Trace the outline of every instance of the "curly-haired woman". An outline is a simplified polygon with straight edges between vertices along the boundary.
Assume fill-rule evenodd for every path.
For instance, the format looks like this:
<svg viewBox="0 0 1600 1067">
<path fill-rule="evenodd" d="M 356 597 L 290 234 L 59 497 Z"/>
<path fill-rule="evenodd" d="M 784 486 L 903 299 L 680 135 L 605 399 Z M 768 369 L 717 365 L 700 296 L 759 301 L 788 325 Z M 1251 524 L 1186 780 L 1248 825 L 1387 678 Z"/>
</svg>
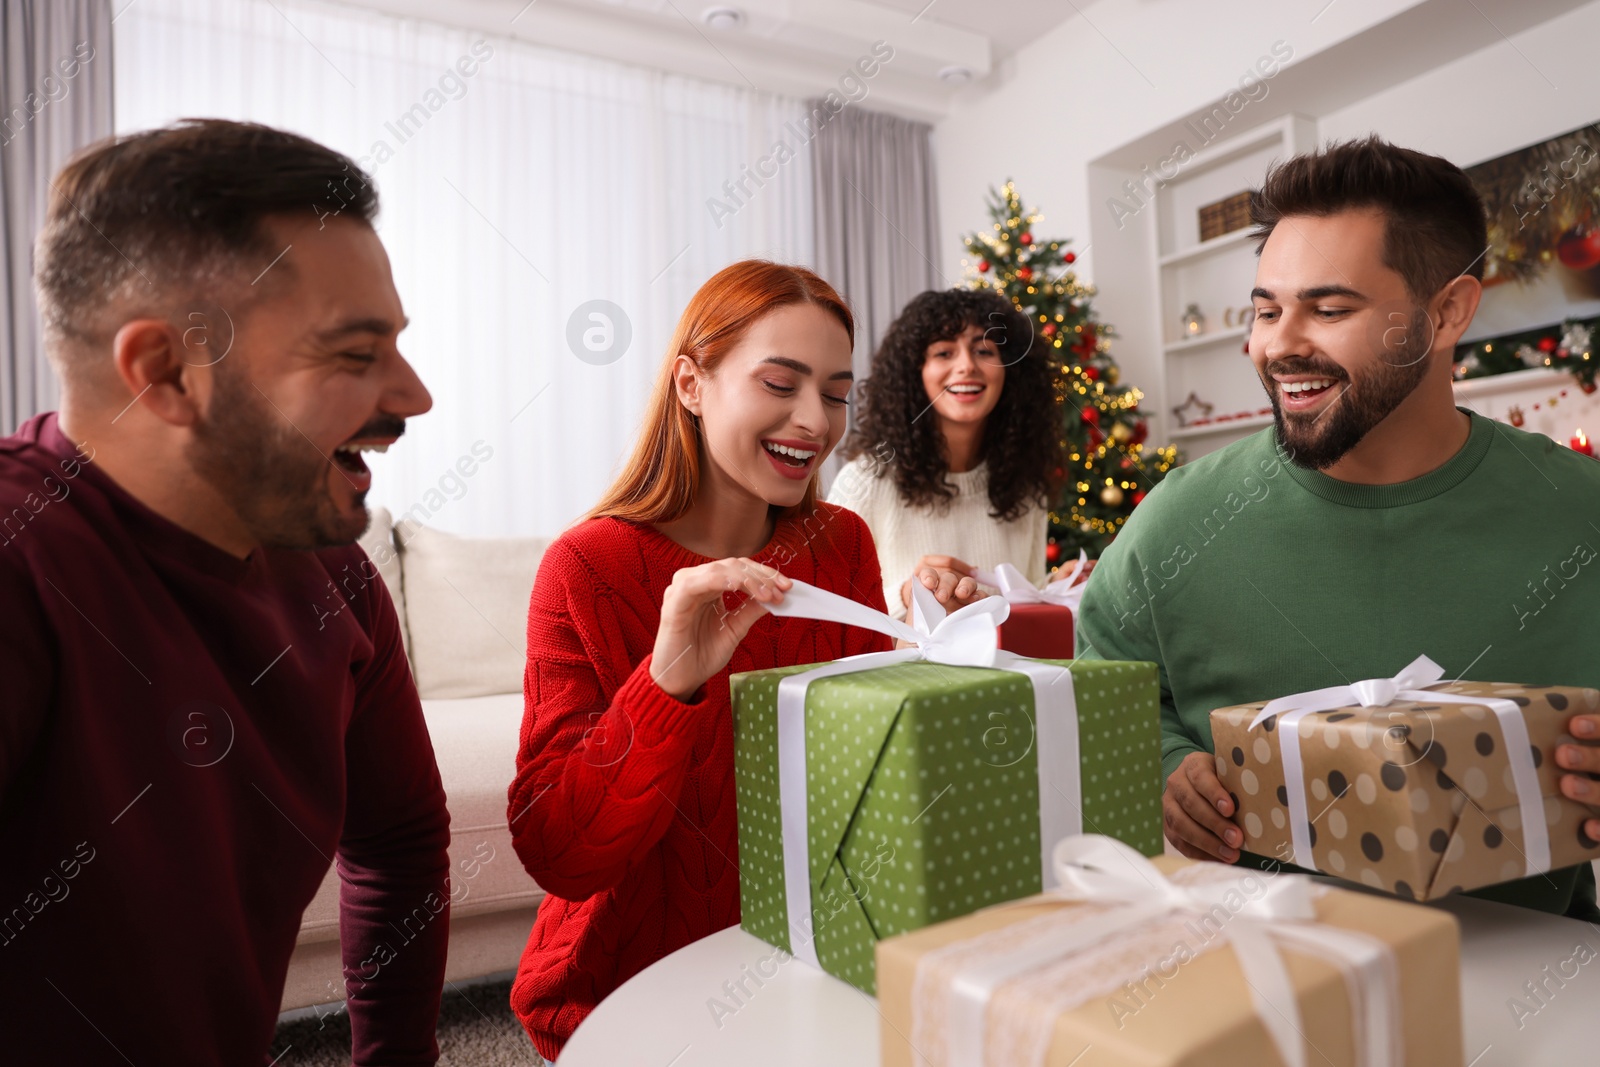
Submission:
<svg viewBox="0 0 1600 1067">
<path fill-rule="evenodd" d="M 952 575 L 1012 562 L 1035 584 L 1045 581 L 1048 511 L 1063 466 L 1059 406 L 1043 344 L 1035 344 L 1030 322 L 1003 294 L 981 290 L 927 291 L 913 299 L 890 326 L 874 357 L 871 376 L 862 386 L 861 414 L 845 450 L 851 460 L 835 479 L 827 500 L 856 512 L 866 521 L 878 549 L 886 602 L 905 614 L 913 574 L 942 594 Z M 960 581 L 953 595 L 962 602 L 977 594 L 971 578 Z"/>
</svg>

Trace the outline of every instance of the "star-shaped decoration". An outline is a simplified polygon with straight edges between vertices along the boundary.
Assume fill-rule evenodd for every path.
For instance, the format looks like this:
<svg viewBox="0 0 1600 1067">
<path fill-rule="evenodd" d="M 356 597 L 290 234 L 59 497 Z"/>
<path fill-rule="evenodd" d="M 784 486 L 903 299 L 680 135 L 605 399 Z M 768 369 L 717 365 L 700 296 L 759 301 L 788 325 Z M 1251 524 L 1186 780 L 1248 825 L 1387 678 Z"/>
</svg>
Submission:
<svg viewBox="0 0 1600 1067">
<path fill-rule="evenodd" d="M 1172 409 L 1173 413 L 1177 418 L 1181 428 L 1191 425 L 1191 421 L 1197 421 L 1209 417 L 1214 409 L 1214 405 L 1203 401 L 1192 391 L 1184 403 Z"/>
</svg>

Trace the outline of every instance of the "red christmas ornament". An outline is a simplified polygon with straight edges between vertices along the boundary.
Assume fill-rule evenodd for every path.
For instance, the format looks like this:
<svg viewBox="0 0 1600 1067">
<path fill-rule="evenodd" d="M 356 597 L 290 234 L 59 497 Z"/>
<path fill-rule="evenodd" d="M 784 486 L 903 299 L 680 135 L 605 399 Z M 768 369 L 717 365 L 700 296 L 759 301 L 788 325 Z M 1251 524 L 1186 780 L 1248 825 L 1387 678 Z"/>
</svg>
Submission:
<svg viewBox="0 0 1600 1067">
<path fill-rule="evenodd" d="M 1084 409 L 1081 413 L 1082 421 L 1091 426 L 1098 426 L 1101 418 L 1100 411 L 1096 408 L 1091 406 Z"/>
<path fill-rule="evenodd" d="M 1031 268 L 1024 266 L 1018 269 L 1017 274 L 1018 278 L 1025 282 L 1030 281 L 1033 276 Z"/>
<path fill-rule="evenodd" d="M 1600 386 L 1596 382 L 1580 382 L 1580 387 L 1585 394 L 1593 394 Z"/>
<path fill-rule="evenodd" d="M 1025 246 L 1033 244 L 1033 238 L 1031 233 L 1025 232 L 1019 236 L 1018 241 L 1021 244 Z"/>
<path fill-rule="evenodd" d="M 1588 270 L 1600 264 L 1600 230 L 1587 230 L 1582 227 L 1572 227 L 1558 240 L 1557 255 L 1562 264 L 1573 270 Z"/>
<path fill-rule="evenodd" d="M 1131 499 L 1133 506 L 1137 507 L 1145 498 L 1146 494 L 1142 489 L 1133 493 Z"/>
<path fill-rule="evenodd" d="M 1557 342 L 1555 338 L 1546 336 L 1547 337 L 1541 337 L 1537 343 L 1538 350 L 1544 353 L 1548 354 L 1554 351 L 1557 347 Z"/>
<path fill-rule="evenodd" d="M 1133 465 L 1131 459 L 1125 457 L 1119 462 L 1120 469 L 1125 470 L 1131 469 Z"/>
<path fill-rule="evenodd" d="M 1056 333 L 1056 325 L 1052 322 L 1045 324 L 1042 329 L 1042 333 L 1047 337 L 1052 336 Z"/>
<path fill-rule="evenodd" d="M 1100 372 L 1098 368 L 1093 366 L 1086 366 L 1081 369 L 1084 377 L 1091 381 L 1098 380 L 1100 376 Z"/>
<path fill-rule="evenodd" d="M 1076 258 L 1075 252 L 1067 251 L 1063 257 L 1063 261 L 1067 264 L 1071 264 L 1075 262 Z"/>
<path fill-rule="evenodd" d="M 1053 563 L 1057 562 L 1060 556 L 1060 548 L 1058 544 L 1053 541 L 1047 544 L 1046 551 L 1047 561 Z"/>
<path fill-rule="evenodd" d="M 1133 443 L 1141 445 L 1145 442 L 1148 437 L 1149 431 L 1148 424 L 1139 421 L 1134 430 L 1132 439 Z"/>
<path fill-rule="evenodd" d="M 1091 426 L 1088 432 L 1088 436 L 1089 444 L 1092 449 L 1098 449 L 1105 439 L 1104 435 L 1097 427 Z"/>
<path fill-rule="evenodd" d="M 977 266 L 977 270 L 981 273 L 985 273 L 989 271 L 991 266 L 988 260 L 980 260 Z"/>
</svg>

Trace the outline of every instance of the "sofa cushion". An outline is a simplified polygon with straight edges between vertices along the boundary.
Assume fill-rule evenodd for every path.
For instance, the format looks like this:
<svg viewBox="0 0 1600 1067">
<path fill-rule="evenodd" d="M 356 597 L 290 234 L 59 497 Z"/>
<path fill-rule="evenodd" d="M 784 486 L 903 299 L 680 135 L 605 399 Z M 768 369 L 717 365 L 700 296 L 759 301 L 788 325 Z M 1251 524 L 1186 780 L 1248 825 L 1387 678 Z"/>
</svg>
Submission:
<svg viewBox="0 0 1600 1067">
<path fill-rule="evenodd" d="M 406 597 L 412 669 L 420 695 L 425 699 L 460 698 L 522 692 L 528 607 L 535 573 L 549 538 L 484 539 L 459 537 L 404 519 L 394 527 Z"/>
<path fill-rule="evenodd" d="M 399 619 L 403 646 L 409 658 L 410 642 L 400 560 L 392 535 L 393 529 L 392 516 L 387 508 L 371 508 L 369 528 L 357 542 L 376 566 L 393 602 Z"/>
<path fill-rule="evenodd" d="M 451 814 L 451 842 L 452 916 L 456 918 L 526 906 L 544 895 L 515 856 L 507 823 L 507 794 L 513 776 L 523 714 L 523 697 L 518 693 L 457 700 L 428 700 L 423 708 Z M 332 867 L 303 916 L 300 943 L 338 938 L 338 874 Z"/>
</svg>

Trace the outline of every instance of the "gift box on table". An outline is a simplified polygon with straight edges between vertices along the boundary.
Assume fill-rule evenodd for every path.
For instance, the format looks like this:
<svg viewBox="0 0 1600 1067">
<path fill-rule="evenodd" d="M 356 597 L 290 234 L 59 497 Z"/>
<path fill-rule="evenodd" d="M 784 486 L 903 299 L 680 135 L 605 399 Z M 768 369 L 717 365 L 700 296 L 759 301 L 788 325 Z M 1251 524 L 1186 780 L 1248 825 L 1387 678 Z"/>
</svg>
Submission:
<svg viewBox="0 0 1600 1067">
<path fill-rule="evenodd" d="M 1554 748 L 1575 740 L 1565 732 L 1570 715 L 1600 709 L 1600 694 L 1595 689 L 1460 681 L 1438 685 L 1443 669 L 1422 656 L 1397 676 L 1211 712 L 1218 776 L 1236 800 L 1236 820 L 1245 835 L 1244 848 L 1410 898 L 1426 900 L 1600 858 L 1600 845 L 1584 832 L 1584 821 L 1600 812 L 1561 795 Z"/>
<path fill-rule="evenodd" d="M 1303 1067 L 1459 1067 L 1463 1062 L 1457 924 L 1448 913 L 1368 893 L 1333 888 L 1306 876 L 1161 857 L 1149 861 L 1111 840 L 1087 836 L 1063 842 L 1056 858 L 1064 873 L 1061 890 L 983 911 L 878 943 L 877 965 L 882 1067 Z"/>
<path fill-rule="evenodd" d="M 1156 667 L 1150 663 L 1087 661 L 1052 664 L 997 652 L 995 617 L 1007 609 L 999 597 L 967 607 L 921 632 L 866 607 L 796 582 L 774 612 L 837 619 L 922 641 L 922 648 L 732 675 L 742 928 L 871 993 L 874 987 L 873 946 L 877 939 L 1039 891 L 1046 884 L 1047 846 L 1063 835 L 1092 829 L 1115 835 L 1146 853 L 1160 852 L 1159 694 Z"/>
<path fill-rule="evenodd" d="M 999 648 L 1024 657 L 1046 659 L 1071 659 L 1075 652 L 1073 609 L 1045 604 L 1013 604 L 1008 620 L 999 630 Z"/>
<path fill-rule="evenodd" d="M 993 571 L 979 570 L 974 575 L 980 585 L 997 589 L 1010 606 L 1010 613 L 999 628 L 999 648 L 1015 654 L 1032 658 L 1051 659 L 1071 659 L 1075 653 L 1075 616 L 1085 588 L 1084 582 L 1075 584 L 1077 576 L 1086 565 L 1086 554 L 1081 551 L 1077 563 L 1065 577 L 1051 583 L 1043 590 L 1034 587 L 1017 568 L 1008 563 L 1000 563 Z"/>
</svg>

